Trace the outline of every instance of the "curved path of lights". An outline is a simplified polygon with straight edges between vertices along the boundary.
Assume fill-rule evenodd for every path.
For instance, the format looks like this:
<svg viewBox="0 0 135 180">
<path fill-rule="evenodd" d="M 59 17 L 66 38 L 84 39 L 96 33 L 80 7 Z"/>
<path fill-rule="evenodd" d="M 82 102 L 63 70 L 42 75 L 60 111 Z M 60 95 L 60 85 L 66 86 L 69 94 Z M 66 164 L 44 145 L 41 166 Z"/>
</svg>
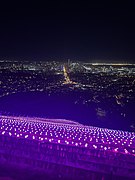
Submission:
<svg viewBox="0 0 135 180">
<path fill-rule="evenodd" d="M 90 126 L 85 126 L 75 123 L 76 124 L 67 123 L 65 124 L 61 122 L 57 123 L 57 120 L 50 122 L 45 120 L 44 122 L 37 119 L 19 117 L 1 116 L 0 119 L 0 135 L 8 136 L 12 136 L 18 138 L 23 138 L 30 139 L 36 141 L 42 141 L 42 143 L 46 142 L 64 144 L 68 146 L 74 146 L 87 148 L 100 150 L 113 152 L 116 153 L 120 153 L 135 156 L 135 133 L 133 132 L 128 132 L 119 130 L 115 130 L 103 128 L 94 127 Z"/>
</svg>

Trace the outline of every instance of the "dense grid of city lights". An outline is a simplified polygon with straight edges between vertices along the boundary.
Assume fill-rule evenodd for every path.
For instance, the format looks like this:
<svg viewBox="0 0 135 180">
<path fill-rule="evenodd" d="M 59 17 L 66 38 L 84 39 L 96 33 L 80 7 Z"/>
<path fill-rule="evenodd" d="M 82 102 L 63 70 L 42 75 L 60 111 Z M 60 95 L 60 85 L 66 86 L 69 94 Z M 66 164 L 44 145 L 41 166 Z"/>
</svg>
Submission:
<svg viewBox="0 0 135 180">
<path fill-rule="evenodd" d="M 109 129 L 87 126 L 80 125 L 67 123 L 68 124 L 57 123 L 57 120 L 55 123 L 45 121 L 45 122 L 41 121 L 37 119 L 36 118 L 32 120 L 31 118 L 19 118 L 7 116 L 1 116 L 0 119 L 0 134 L 6 136 L 12 136 L 18 138 L 30 139 L 36 141 L 41 141 L 45 143 L 45 142 L 56 143 L 62 144 L 70 146 L 81 147 L 100 150 L 113 152 L 116 153 L 120 153 L 135 156 L 135 133 L 133 132 L 129 132 L 117 130 L 113 130 Z"/>
</svg>

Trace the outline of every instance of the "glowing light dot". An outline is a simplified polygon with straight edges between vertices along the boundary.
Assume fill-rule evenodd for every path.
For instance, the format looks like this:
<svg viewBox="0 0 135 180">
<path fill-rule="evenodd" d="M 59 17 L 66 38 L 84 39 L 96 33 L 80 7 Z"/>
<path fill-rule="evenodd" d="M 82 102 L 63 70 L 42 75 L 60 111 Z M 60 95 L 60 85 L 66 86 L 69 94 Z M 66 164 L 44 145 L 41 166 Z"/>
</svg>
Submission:
<svg viewBox="0 0 135 180">
<path fill-rule="evenodd" d="M 125 148 L 124 150 L 127 155 L 128 152 Z"/>
<path fill-rule="evenodd" d="M 86 142 L 85 147 L 88 147 L 88 144 Z"/>
<path fill-rule="evenodd" d="M 28 135 L 25 135 L 25 138 L 28 138 Z"/>
<path fill-rule="evenodd" d="M 10 137 L 12 135 L 10 131 L 9 133 Z"/>
</svg>

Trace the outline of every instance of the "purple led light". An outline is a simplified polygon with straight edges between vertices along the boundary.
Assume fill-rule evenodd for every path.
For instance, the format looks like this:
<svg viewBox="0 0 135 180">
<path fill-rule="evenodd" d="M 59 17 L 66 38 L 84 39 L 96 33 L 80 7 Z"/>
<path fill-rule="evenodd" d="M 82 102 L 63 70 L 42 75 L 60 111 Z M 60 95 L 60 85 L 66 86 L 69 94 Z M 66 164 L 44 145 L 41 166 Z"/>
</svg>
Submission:
<svg viewBox="0 0 135 180">
<path fill-rule="evenodd" d="M 6 116 L 1 116 L 0 119 L 0 134 L 5 136 L 13 136 L 17 138 L 32 139 L 30 140 L 39 141 L 53 143 L 64 144 L 68 146 L 83 147 L 90 149 L 96 149 L 104 151 L 108 151 L 117 153 L 128 154 L 135 156 L 135 133 L 133 132 L 128 132 L 117 130 L 112 130 L 108 129 L 89 126 L 85 126 L 78 124 L 76 124 L 66 123 L 65 125 L 61 119 L 61 122 L 57 123 L 57 121 L 52 122 L 53 120 L 50 123 L 49 121 L 29 118 L 22 118 Z"/>
</svg>

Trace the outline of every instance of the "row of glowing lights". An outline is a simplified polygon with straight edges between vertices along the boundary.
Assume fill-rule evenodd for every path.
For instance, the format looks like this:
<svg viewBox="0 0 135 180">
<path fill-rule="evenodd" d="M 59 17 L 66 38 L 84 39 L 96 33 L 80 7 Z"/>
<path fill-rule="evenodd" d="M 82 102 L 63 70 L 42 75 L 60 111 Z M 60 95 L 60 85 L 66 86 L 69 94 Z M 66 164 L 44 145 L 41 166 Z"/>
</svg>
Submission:
<svg viewBox="0 0 135 180">
<path fill-rule="evenodd" d="M 3 135 L 16 136 L 18 139 L 19 137 L 42 141 L 49 142 L 64 144 L 89 148 L 108 150 L 116 152 L 130 154 L 135 155 L 135 133 L 133 132 L 128 132 L 113 130 L 94 127 L 88 126 L 83 126 L 59 124 L 39 122 L 30 121 L 15 119 L 1 118 L 0 121 L 0 133 Z"/>
<path fill-rule="evenodd" d="M 92 63 L 92 65 L 113 65 L 117 66 L 130 65 L 135 65 L 135 64 L 127 63 Z"/>
</svg>

